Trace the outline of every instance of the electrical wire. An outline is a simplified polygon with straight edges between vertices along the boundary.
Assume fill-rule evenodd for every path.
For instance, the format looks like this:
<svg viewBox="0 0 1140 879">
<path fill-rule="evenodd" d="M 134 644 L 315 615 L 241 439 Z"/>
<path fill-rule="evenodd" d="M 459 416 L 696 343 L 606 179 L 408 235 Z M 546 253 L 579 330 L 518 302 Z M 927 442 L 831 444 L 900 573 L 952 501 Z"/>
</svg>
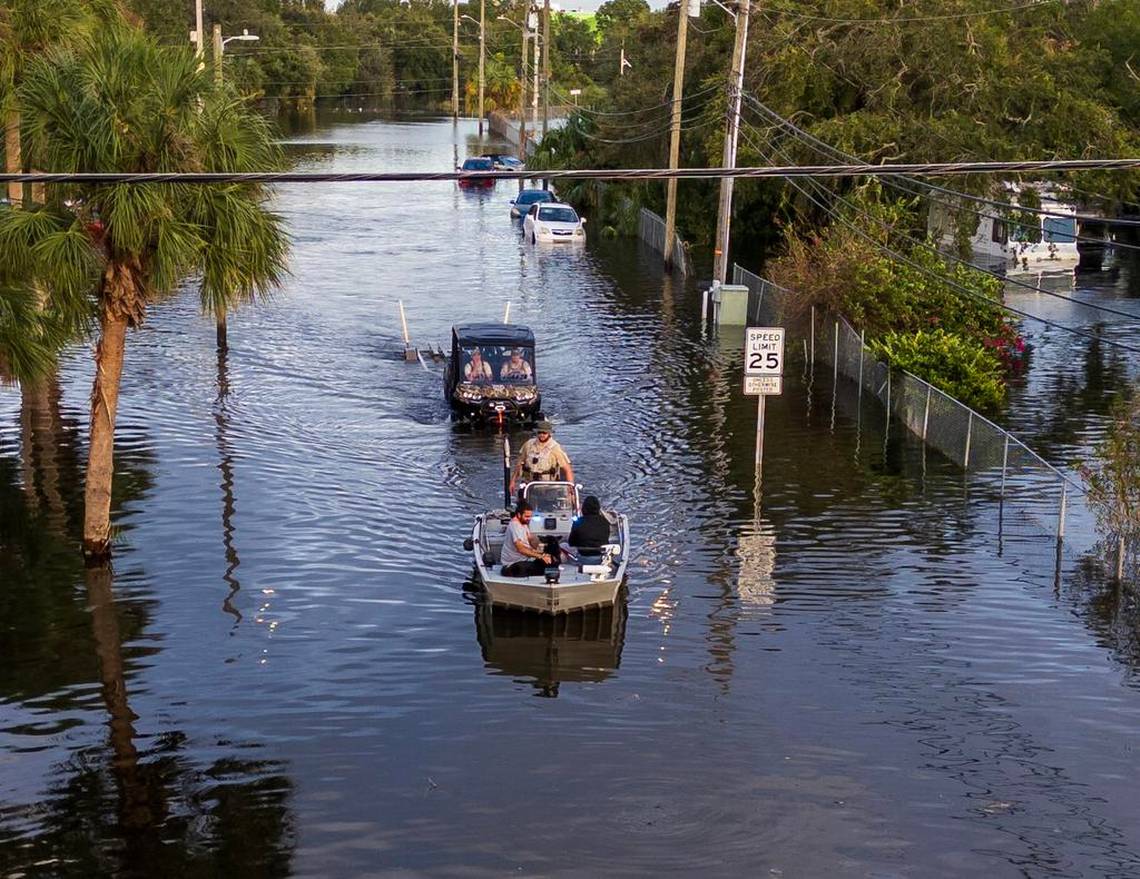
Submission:
<svg viewBox="0 0 1140 879">
<path fill-rule="evenodd" d="M 844 161 L 860 161 L 857 157 L 839 150 L 826 143 L 778 114 L 747 92 L 742 92 L 743 99 L 753 107 L 773 119 L 777 124 L 797 133 L 804 139 L 821 147 L 817 152 Z M 914 181 L 920 186 L 941 191 L 954 197 L 999 208 L 1042 216 L 1059 216 L 1054 212 L 1015 205 L 955 190 L 946 189 L 924 181 Z M 1140 225 L 1140 220 L 1097 217 L 1090 215 L 1074 214 L 1070 216 L 1078 222 L 1100 223 L 1108 225 L 1131 226 Z"/>
<path fill-rule="evenodd" d="M 965 207 L 961 204 L 962 200 L 980 202 L 1010 211 L 1021 211 L 1020 206 L 979 197 L 924 181 L 911 181 L 904 177 L 899 177 L 905 183 L 894 183 L 889 179 L 883 180 L 886 184 L 904 192 L 916 195 L 924 194 L 911 187 L 916 185 L 926 191 L 937 191 L 950 196 L 955 201 L 948 201 L 927 195 L 931 200 L 957 210 L 967 211 L 977 216 L 1000 220 L 1010 225 L 1036 229 L 1040 226 L 1016 220 L 1005 214 L 994 214 Z M 858 160 L 856 156 L 844 152 L 815 137 L 765 105 L 753 96 L 745 93 L 741 96 L 751 108 L 770 118 L 776 126 L 790 132 L 802 142 L 811 147 L 820 155 L 845 161 Z M 1103 245 L 1103 240 L 1074 234 L 1074 240 Z M 1114 242 L 1115 246 L 1130 250 L 1140 250 L 1140 246 L 1121 242 Z M 1064 215 L 1042 211 L 1032 211 L 1047 216 L 1072 216 L 1076 220 L 1076 215 Z M 1120 225 L 1130 225 L 1130 221 L 1125 221 Z M 1107 218 L 1099 222 L 1108 222 Z"/>
<path fill-rule="evenodd" d="M 896 175 L 944 176 L 1022 172 L 1040 173 L 1062 171 L 1107 170 L 1140 170 L 1140 157 L 1135 158 L 891 164 L 808 165 L 708 168 L 551 169 L 542 171 L 543 178 L 557 179 L 655 180 L 680 179 L 749 179 L 819 177 L 823 178 L 876 177 Z M 0 182 L 100 184 L 124 183 L 149 184 L 381 182 L 405 182 L 458 180 L 470 178 L 516 180 L 535 176 L 533 172 L 523 170 L 470 173 L 410 171 L 404 172 L 304 172 L 300 171 L 135 173 L 131 172 L 34 172 L 0 173 Z"/>
<path fill-rule="evenodd" d="M 1004 283 L 1022 288 L 1038 294 L 1049 296 L 1081 306 L 1136 321 L 1140 321 L 1140 314 L 1134 313 L 1095 303 L 1085 302 L 1070 296 L 1019 280 L 975 264 L 952 254 L 943 252 L 933 245 L 910 236 L 904 236 L 911 244 L 922 247 L 945 261 L 949 260 L 955 264 L 967 267 L 996 279 Z M 818 194 L 825 193 L 842 204 L 855 213 L 889 231 L 894 227 L 860 209 L 850 200 L 829 191 L 815 181 L 807 181 Z M 758 145 L 746 134 L 748 143 L 770 160 L 775 156 Z M 772 150 L 785 160 L 789 158 L 788 154 L 777 146 L 772 145 Z M 832 209 L 825 209 L 832 217 L 839 218 L 840 214 Z M 754 128 L 748 122 L 742 122 L 746 128 Z"/>
<path fill-rule="evenodd" d="M 983 10 L 954 13 L 946 13 L 923 16 L 890 17 L 878 18 L 843 18 L 822 16 L 779 8 L 767 10 L 772 13 L 805 20 L 844 24 L 887 24 L 925 22 L 955 20 L 999 14 L 1004 14 L 1052 5 L 1065 0 L 1030 0 L 1032 1 L 1010 6 Z"/>
<path fill-rule="evenodd" d="M 848 219 L 830 208 L 793 180 L 788 179 L 789 183 L 826 213 L 893 259 L 907 265 L 971 298 L 989 303 L 1010 313 L 1077 336 L 1117 347 L 1130 353 L 1140 354 L 1140 348 L 1100 336 L 1041 317 L 1001 302 L 997 302 L 949 278 L 939 275 L 890 247 L 874 240 L 870 235 Z M 746 139 L 759 152 L 765 152 L 757 145 L 752 143 L 746 132 Z M 1138 316 L 1128 315 L 1134 319 Z"/>
<path fill-rule="evenodd" d="M 612 117 L 625 116 L 662 108 L 671 108 L 674 100 L 671 98 L 655 105 L 650 105 L 633 110 L 609 112 L 579 107 L 578 112 L 593 116 Z M 723 86 L 718 84 L 704 88 L 683 96 L 683 101 L 698 97 L 714 91 L 723 90 Z M 552 86 L 551 91 L 562 96 L 564 100 L 572 100 Z"/>
</svg>

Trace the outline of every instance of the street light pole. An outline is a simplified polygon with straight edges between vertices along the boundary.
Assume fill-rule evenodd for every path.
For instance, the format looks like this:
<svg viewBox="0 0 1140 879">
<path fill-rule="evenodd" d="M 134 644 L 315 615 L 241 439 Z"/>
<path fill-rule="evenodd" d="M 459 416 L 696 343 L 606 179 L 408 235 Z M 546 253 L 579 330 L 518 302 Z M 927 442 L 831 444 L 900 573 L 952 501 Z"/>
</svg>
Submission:
<svg viewBox="0 0 1140 879">
<path fill-rule="evenodd" d="M 730 78 L 730 89 L 722 167 L 734 169 L 736 161 L 744 67 L 750 7 L 750 0 L 737 0 L 736 34 Z M 717 232 L 714 249 L 714 279 L 722 284 L 726 283 L 734 177 L 723 177 L 721 181 Z"/>
<path fill-rule="evenodd" d="M 223 56 L 225 44 L 231 41 L 259 41 L 259 36 L 248 34 L 248 29 L 243 29 L 242 34 L 223 38 L 221 24 L 215 23 L 213 27 L 213 41 L 214 75 L 216 86 L 220 88 L 223 82 Z M 228 337 L 227 312 L 224 303 L 216 317 L 216 343 L 219 353 L 228 351 Z"/>
</svg>

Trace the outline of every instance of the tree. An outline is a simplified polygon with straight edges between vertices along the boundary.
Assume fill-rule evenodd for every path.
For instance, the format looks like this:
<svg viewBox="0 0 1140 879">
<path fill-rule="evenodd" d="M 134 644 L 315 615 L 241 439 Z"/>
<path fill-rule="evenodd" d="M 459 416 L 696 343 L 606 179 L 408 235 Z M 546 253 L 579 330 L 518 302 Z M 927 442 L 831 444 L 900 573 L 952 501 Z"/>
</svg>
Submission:
<svg viewBox="0 0 1140 879">
<path fill-rule="evenodd" d="M 277 284 L 285 271 L 287 241 L 280 219 L 265 208 L 266 190 L 251 183 L 197 186 L 167 184 L 51 185 L 45 205 L 29 212 L 0 211 L 0 249 L 21 263 L 14 269 L 26 285 L 44 290 L 52 310 L 75 310 L 77 300 L 93 304 L 98 325 L 85 490 L 84 553 L 94 561 L 110 555 L 110 511 L 115 424 L 127 330 L 142 323 L 150 306 L 193 274 L 199 276 L 202 308 L 213 315 L 265 294 Z M 31 64 L 18 94 L 26 113 L 27 152 L 37 168 L 61 172 L 242 172 L 275 168 L 281 159 L 267 124 L 230 91 L 214 87 L 189 49 L 164 48 L 138 30 L 116 25 L 74 50 L 58 50 Z"/>
</svg>

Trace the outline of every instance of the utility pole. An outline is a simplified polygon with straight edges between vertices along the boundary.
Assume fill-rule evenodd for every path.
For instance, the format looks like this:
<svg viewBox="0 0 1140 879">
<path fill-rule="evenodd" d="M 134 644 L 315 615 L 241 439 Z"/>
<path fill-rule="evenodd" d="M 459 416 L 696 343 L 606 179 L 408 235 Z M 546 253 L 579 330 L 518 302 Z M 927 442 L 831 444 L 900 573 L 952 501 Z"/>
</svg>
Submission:
<svg viewBox="0 0 1140 879">
<path fill-rule="evenodd" d="M 459 60 L 458 42 L 459 22 L 458 0 L 453 0 L 453 40 L 452 53 L 453 57 L 452 98 L 452 109 L 453 121 L 457 121 L 459 112 L 458 76 Z"/>
<path fill-rule="evenodd" d="M 203 4 L 203 0 L 195 0 L 196 29 L 194 34 L 195 50 L 195 54 L 200 60 L 204 54 L 204 35 L 203 31 L 204 27 Z"/>
<path fill-rule="evenodd" d="M 619 68 L 619 76 L 624 76 L 624 72 L 626 65 L 625 55 L 624 48 L 624 41 L 621 45 L 620 53 Z"/>
<path fill-rule="evenodd" d="M 534 15 L 533 44 L 533 77 L 532 106 L 532 139 L 538 130 L 539 92 L 540 64 L 540 45 L 538 16 L 536 11 Z"/>
<path fill-rule="evenodd" d="M 213 24 L 213 49 L 214 71 L 215 85 L 221 86 L 223 79 L 222 61 L 224 48 L 223 49 L 222 27 L 220 23 Z"/>
<path fill-rule="evenodd" d="M 479 69 L 478 102 L 479 124 L 479 135 L 481 139 L 484 132 L 484 123 L 485 111 L 484 104 L 485 82 L 485 6 L 486 0 L 480 0 L 480 46 Z"/>
<path fill-rule="evenodd" d="M 678 168 L 681 129 L 685 58 L 686 58 L 688 4 L 683 0 L 678 5 L 678 25 L 673 88 L 669 166 L 671 170 Z M 664 255 L 664 264 L 667 271 L 672 271 L 676 236 L 676 220 L 677 178 L 670 178 L 667 182 L 667 195 L 665 225 Z"/>
<path fill-rule="evenodd" d="M 550 59 L 550 0 L 544 0 L 543 23 L 543 48 L 542 52 L 543 62 L 542 76 L 543 80 L 543 109 L 542 132 L 544 139 L 547 133 L 549 121 Z"/>
<path fill-rule="evenodd" d="M 729 106 L 727 115 L 722 167 L 735 168 L 740 117 L 742 88 L 750 5 L 750 0 L 737 0 L 736 34 L 730 78 Z M 724 284 L 727 277 L 727 272 L 734 177 L 722 177 L 720 193 L 717 232 L 714 249 L 714 280 Z"/>
<path fill-rule="evenodd" d="M 527 42 L 528 6 L 524 4 L 522 13 L 520 77 L 519 126 L 519 159 L 525 163 L 526 159 L 526 86 Z M 521 191 L 524 183 L 520 177 L 519 186 Z"/>
</svg>

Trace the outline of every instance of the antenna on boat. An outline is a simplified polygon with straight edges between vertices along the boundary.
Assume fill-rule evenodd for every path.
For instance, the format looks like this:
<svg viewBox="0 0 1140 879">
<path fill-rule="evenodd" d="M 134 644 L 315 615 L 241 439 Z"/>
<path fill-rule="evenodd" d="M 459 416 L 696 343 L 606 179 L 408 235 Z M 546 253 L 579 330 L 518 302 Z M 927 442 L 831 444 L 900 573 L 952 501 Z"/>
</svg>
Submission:
<svg viewBox="0 0 1140 879">
<path fill-rule="evenodd" d="M 510 301 L 507 301 L 504 314 L 503 323 L 506 324 L 509 322 L 510 308 L 511 304 Z"/>
<path fill-rule="evenodd" d="M 505 508 L 510 509 L 512 505 L 511 490 L 510 485 L 511 479 L 510 445 L 508 436 L 503 436 L 503 467 Z"/>
</svg>

